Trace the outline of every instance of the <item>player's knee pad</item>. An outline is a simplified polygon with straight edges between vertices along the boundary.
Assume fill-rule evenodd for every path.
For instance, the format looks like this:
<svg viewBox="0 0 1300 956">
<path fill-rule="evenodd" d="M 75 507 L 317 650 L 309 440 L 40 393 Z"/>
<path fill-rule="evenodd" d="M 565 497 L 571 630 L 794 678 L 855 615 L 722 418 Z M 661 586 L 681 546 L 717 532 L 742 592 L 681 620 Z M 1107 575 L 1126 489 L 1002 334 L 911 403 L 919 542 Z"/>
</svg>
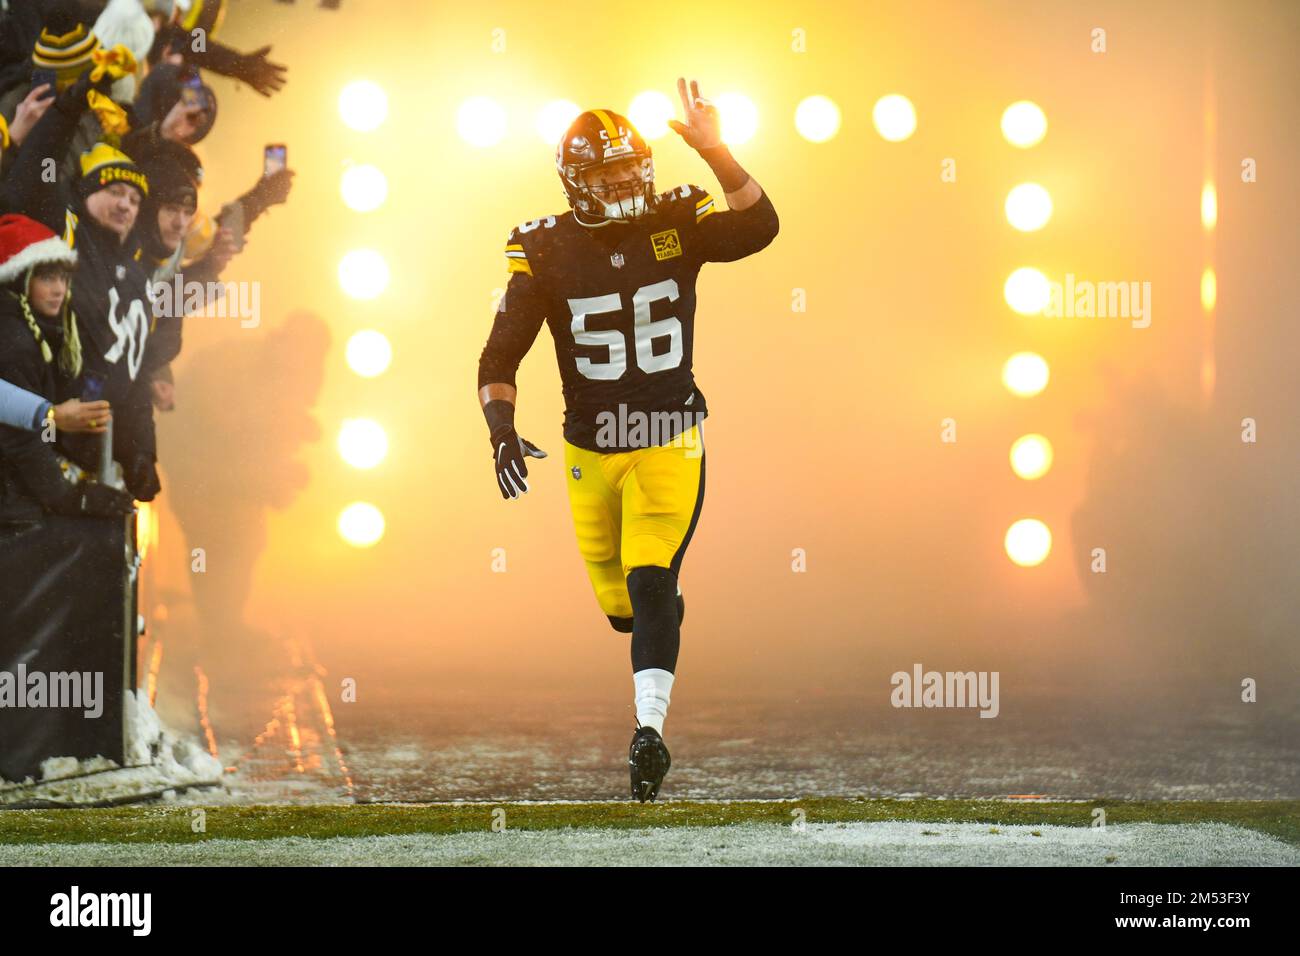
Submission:
<svg viewBox="0 0 1300 956">
<path fill-rule="evenodd" d="M 606 615 L 613 629 L 621 633 L 632 633 L 634 624 L 633 616 L 622 617 L 611 615 Z M 679 591 L 676 596 L 677 615 L 679 628 L 684 621 L 685 606 L 683 597 Z"/>
<path fill-rule="evenodd" d="M 676 665 L 680 642 L 680 624 L 676 575 L 670 569 L 656 566 L 643 566 L 632 569 L 626 580 L 634 614 L 634 627 L 631 643 L 631 654 L 634 673 L 649 668 L 657 668 L 674 672 Z"/>
<path fill-rule="evenodd" d="M 676 609 L 677 589 L 676 575 L 669 568 L 656 566 L 640 566 L 630 569 L 627 578 L 627 587 L 635 615 L 641 608 L 652 610 L 668 608 Z"/>
</svg>

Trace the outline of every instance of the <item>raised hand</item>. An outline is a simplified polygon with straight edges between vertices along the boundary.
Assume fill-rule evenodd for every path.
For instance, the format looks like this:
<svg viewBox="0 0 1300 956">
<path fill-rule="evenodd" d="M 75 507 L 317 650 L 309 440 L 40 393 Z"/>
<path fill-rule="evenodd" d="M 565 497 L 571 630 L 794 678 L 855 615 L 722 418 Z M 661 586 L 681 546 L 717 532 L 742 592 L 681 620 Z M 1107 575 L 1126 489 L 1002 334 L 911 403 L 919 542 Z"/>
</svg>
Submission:
<svg viewBox="0 0 1300 956">
<path fill-rule="evenodd" d="M 709 101 L 701 97 L 697 80 L 690 81 L 690 91 L 688 96 L 686 79 L 679 77 L 677 81 L 678 90 L 683 106 L 685 123 L 675 120 L 669 120 L 668 125 L 683 138 L 686 144 L 697 150 L 706 149 L 722 144 L 720 118 L 716 107 Z"/>
</svg>

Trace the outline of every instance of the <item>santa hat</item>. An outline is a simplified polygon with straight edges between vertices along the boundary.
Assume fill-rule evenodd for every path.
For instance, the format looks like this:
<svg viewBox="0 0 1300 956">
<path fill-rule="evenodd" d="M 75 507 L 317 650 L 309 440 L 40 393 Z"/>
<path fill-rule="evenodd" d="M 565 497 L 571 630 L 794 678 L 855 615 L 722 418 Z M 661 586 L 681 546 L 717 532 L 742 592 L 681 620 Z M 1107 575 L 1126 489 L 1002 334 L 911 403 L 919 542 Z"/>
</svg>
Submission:
<svg viewBox="0 0 1300 956">
<path fill-rule="evenodd" d="M 52 263 L 62 263 L 70 268 L 76 266 L 77 253 L 51 230 L 41 223 L 20 214 L 7 214 L 0 217 L 0 285 L 8 285 L 18 279 L 25 277 L 30 269 L 36 266 Z"/>
<path fill-rule="evenodd" d="M 33 268 L 52 263 L 73 267 L 78 259 L 75 251 L 43 224 L 19 214 L 0 215 L 0 286 L 12 286 L 27 276 Z M 70 307 L 71 291 L 69 286 L 59 318 L 63 333 L 58 360 L 59 369 L 73 379 L 80 374 L 83 367 L 82 350 L 76 319 Z M 14 293 L 24 318 L 47 364 L 55 361 L 50 345 L 33 312 L 25 282 L 23 289 Z"/>
</svg>

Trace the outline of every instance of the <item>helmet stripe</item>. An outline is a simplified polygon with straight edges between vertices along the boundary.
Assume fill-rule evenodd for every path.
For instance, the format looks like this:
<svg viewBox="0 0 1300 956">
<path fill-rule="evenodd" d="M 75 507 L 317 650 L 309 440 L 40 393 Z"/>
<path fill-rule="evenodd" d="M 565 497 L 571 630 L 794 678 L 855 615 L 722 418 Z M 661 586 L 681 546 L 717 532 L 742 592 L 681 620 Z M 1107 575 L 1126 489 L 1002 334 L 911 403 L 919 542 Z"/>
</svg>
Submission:
<svg viewBox="0 0 1300 956">
<path fill-rule="evenodd" d="M 592 111 L 602 123 L 610 139 L 612 146 L 622 146 L 617 127 L 613 123 L 610 117 L 604 110 L 598 109 Z"/>
</svg>

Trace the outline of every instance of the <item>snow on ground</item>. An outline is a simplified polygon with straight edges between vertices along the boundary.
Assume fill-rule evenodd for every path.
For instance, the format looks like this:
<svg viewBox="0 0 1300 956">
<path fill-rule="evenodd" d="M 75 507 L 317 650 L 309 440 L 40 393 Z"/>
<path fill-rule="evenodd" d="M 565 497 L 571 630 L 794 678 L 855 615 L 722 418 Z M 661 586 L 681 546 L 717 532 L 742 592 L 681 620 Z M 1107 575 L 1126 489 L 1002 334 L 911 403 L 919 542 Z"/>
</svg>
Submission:
<svg viewBox="0 0 1300 956">
<path fill-rule="evenodd" d="M 157 714 L 140 692 L 126 694 L 127 747 L 125 768 L 102 756 L 81 760 L 71 757 L 54 757 L 41 762 L 41 780 L 28 779 L 15 784 L 0 779 L 0 808 L 10 805 L 55 804 L 78 805 L 106 804 L 126 800 L 142 794 L 160 794 L 173 789 L 218 784 L 222 781 L 223 768 L 220 762 L 201 747 L 196 738 L 179 736 L 164 728 Z"/>
<path fill-rule="evenodd" d="M 878 822 L 807 825 L 801 833 L 783 825 L 757 824 L 717 827 L 479 832 L 439 835 L 426 834 L 362 838 L 238 840 L 211 839 L 193 844 L 83 844 L 0 845 L 0 866 L 29 865 L 579 865 L 956 865 L 1207 866 L 1300 865 L 1300 849 L 1250 829 L 1220 824 L 1127 824 L 1098 829 L 1083 827 Z"/>
</svg>

